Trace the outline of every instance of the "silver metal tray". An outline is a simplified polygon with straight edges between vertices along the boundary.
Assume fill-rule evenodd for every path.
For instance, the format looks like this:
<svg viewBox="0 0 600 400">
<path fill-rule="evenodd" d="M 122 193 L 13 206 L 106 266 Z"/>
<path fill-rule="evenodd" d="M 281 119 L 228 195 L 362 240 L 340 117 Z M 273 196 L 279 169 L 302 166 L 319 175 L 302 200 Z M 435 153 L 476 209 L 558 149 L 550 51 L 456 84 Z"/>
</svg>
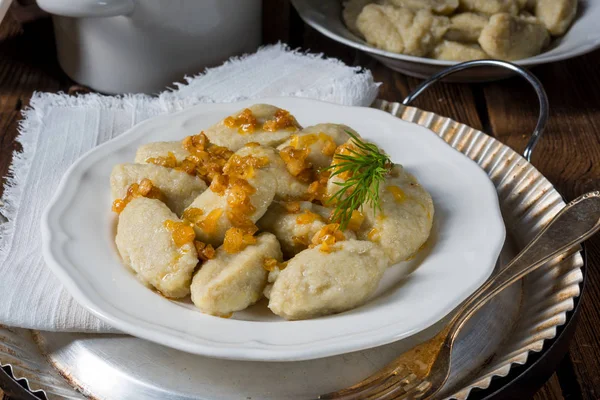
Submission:
<svg viewBox="0 0 600 400">
<path fill-rule="evenodd" d="M 219 360 L 188 354 L 129 336 L 70 333 L 52 333 L 0 327 L 0 365 L 18 378 L 26 378 L 31 391 L 42 390 L 49 399 L 79 399 L 85 396 L 101 399 L 197 399 L 214 400 L 237 399 L 306 399 L 353 384 L 379 369 L 409 347 L 434 335 L 442 323 L 406 340 L 377 348 L 323 359 L 289 363 L 266 363 Z M 575 298 L 579 296 L 583 262 L 580 252 L 576 249 L 569 254 L 552 261 L 502 293 L 475 315 L 455 346 L 451 376 L 441 396 L 465 400 L 473 388 L 488 388 L 493 376 L 507 376 L 513 364 L 525 364 L 530 353 L 541 351 L 545 340 L 555 338 L 558 327 L 565 323 L 567 312 L 573 308 Z M 507 239 L 497 265 L 501 269 L 564 205 L 563 199 L 548 181 L 524 158 L 508 147 L 481 132 L 445 117 L 397 103 L 378 101 L 374 106 L 405 120 L 430 128 L 449 144 L 475 161 L 487 172 L 497 189 L 507 230 Z M 544 126 L 542 118 L 528 149 L 532 149 Z"/>
</svg>

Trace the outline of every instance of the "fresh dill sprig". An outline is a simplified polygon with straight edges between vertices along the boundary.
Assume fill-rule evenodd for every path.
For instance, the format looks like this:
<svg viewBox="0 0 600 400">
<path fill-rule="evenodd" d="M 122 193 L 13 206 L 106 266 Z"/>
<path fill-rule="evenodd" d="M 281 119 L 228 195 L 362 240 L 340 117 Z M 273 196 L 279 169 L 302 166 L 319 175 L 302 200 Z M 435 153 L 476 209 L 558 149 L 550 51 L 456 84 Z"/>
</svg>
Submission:
<svg viewBox="0 0 600 400">
<path fill-rule="evenodd" d="M 340 230 L 346 229 L 354 211 L 366 204 L 372 207 L 375 213 L 381 209 L 379 195 L 380 183 L 384 181 L 385 177 L 391 170 L 393 166 L 389 156 L 381 152 L 377 146 L 371 143 L 365 143 L 351 132 L 345 131 L 352 139 L 356 149 L 350 147 L 346 148 L 349 154 L 334 154 L 334 163 L 325 169 L 331 170 L 331 177 L 345 173 L 349 176 L 347 180 L 333 183 L 341 187 L 332 197 L 327 200 L 327 204 L 336 205 L 331 220 L 340 224 Z"/>
</svg>

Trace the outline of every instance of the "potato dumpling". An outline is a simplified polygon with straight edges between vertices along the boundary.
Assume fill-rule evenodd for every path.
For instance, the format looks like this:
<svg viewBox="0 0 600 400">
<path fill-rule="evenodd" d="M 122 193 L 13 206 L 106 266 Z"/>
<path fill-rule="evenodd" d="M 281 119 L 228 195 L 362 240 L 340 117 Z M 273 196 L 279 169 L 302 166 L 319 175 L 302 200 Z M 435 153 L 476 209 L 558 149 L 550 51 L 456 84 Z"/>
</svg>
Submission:
<svg viewBox="0 0 600 400">
<path fill-rule="evenodd" d="M 450 19 L 450 28 L 445 35 L 445 39 L 452 41 L 458 42 L 477 43 L 482 30 L 487 24 L 490 19 L 486 16 L 469 12 L 454 15 Z"/>
<path fill-rule="evenodd" d="M 395 53 L 451 61 L 464 61 L 488 58 L 507 60 L 523 59 L 537 55 L 549 44 L 550 36 L 561 36 L 566 33 L 576 17 L 578 0 L 351 0 L 346 1 L 343 16 L 346 25 L 350 30 L 364 38 L 366 42 L 375 47 Z M 478 44 L 480 48 L 471 44 Z"/>
<path fill-rule="evenodd" d="M 139 183 L 142 179 L 146 178 L 151 180 L 154 186 L 158 187 L 165 198 L 165 202 L 168 207 L 180 217 L 187 206 L 191 204 L 197 196 L 206 190 L 207 186 L 205 182 L 196 176 L 192 176 L 182 171 L 172 169 L 152 164 L 119 164 L 113 168 L 110 179 L 111 191 L 113 200 L 125 197 L 129 186 L 134 183 Z"/>
<path fill-rule="evenodd" d="M 181 222 L 178 218 L 165 204 L 158 200 L 141 197 L 132 200 L 119 215 L 117 230 L 115 241 L 119 252 L 125 264 L 135 271 L 141 281 L 154 287 L 165 296 L 171 298 L 179 298 L 184 297 L 190 293 L 190 285 L 192 274 L 198 262 L 198 255 L 192 240 L 180 246 L 175 243 L 172 232 L 167 228 L 166 221 Z"/>
<path fill-rule="evenodd" d="M 515 16 L 505 13 L 501 13 L 491 17 L 489 23 L 483 30 L 479 39 L 479 43 L 484 51 L 494 58 L 509 60 L 523 59 L 537 55 L 549 43 L 549 35 L 544 25 L 529 18 Z"/>
<path fill-rule="evenodd" d="M 564 35 L 576 16 L 577 8 L 577 0 L 535 0 L 535 15 L 544 25 L 552 35 L 557 36 Z"/>
<path fill-rule="evenodd" d="M 257 157 L 265 157 L 269 160 L 269 164 L 262 169 L 272 172 L 276 182 L 276 192 L 275 197 L 282 200 L 291 199 L 297 199 L 302 197 L 307 193 L 308 184 L 301 181 L 297 178 L 290 174 L 283 159 L 279 156 L 279 151 L 271 147 L 261 146 L 248 146 L 240 149 L 236 154 L 243 156 L 249 155 L 253 155 Z"/>
<path fill-rule="evenodd" d="M 226 231 L 233 226 L 232 215 L 237 215 L 253 223 L 262 217 L 273 200 L 277 189 L 277 180 L 275 175 L 268 167 L 269 160 L 264 160 L 259 156 L 255 157 L 246 149 L 254 150 L 258 156 L 260 147 L 248 147 L 233 155 L 225 166 L 224 171 L 228 171 L 228 165 L 238 165 L 238 173 L 247 174 L 245 179 L 229 176 L 226 183 L 220 184 L 220 180 L 213 180 L 210 187 L 196 198 L 184 212 L 184 217 L 189 216 L 194 223 L 194 228 L 198 240 L 217 246 L 223 243 Z M 255 161 L 266 162 L 265 167 L 253 167 L 249 165 Z M 242 164 L 235 164 L 240 160 Z"/>
<path fill-rule="evenodd" d="M 261 230 L 272 232 L 280 242 L 283 253 L 286 258 L 290 258 L 308 247 L 314 235 L 328 223 L 328 219 L 331 213 L 331 209 L 308 202 L 304 201 L 300 202 L 285 202 L 287 203 L 274 202 L 257 224 Z M 347 239 L 356 238 L 355 233 L 348 231 L 344 231 L 344 235 Z"/>
<path fill-rule="evenodd" d="M 183 146 L 181 141 L 172 141 L 170 142 L 154 142 L 145 144 L 139 147 L 136 153 L 134 162 L 138 164 L 146 164 L 149 158 L 166 157 L 171 153 L 173 154 L 178 162 L 182 161 L 190 154 Z"/>
<path fill-rule="evenodd" d="M 451 61 L 465 61 L 490 58 L 481 48 L 478 44 L 469 44 L 445 40 L 435 48 L 432 55 L 435 59 Z"/>
<path fill-rule="evenodd" d="M 295 132 L 302 129 L 295 118 L 285 110 L 279 108 L 272 105 L 264 104 L 255 104 L 226 118 L 205 130 L 204 133 L 213 144 L 226 147 L 233 151 L 237 151 L 248 143 L 255 142 L 267 146 L 274 147 L 285 141 Z"/>
<path fill-rule="evenodd" d="M 499 13 L 508 13 L 516 16 L 520 9 L 519 4 L 520 0 L 460 0 L 460 7 L 462 10 L 491 15 Z"/>
<path fill-rule="evenodd" d="M 375 214 L 372 207 L 363 207 L 365 219 L 358 233 L 358 238 L 362 240 L 369 240 L 378 244 L 386 254 L 391 264 L 406 260 L 417 252 L 426 241 L 431 231 L 434 211 L 433 203 L 430 195 L 417 181 L 413 176 L 408 173 L 400 166 L 395 166 L 390 175 L 380 186 L 380 200 L 381 210 Z"/>
<path fill-rule="evenodd" d="M 459 4 L 459 0 L 386 0 L 386 4 L 391 4 L 398 7 L 404 7 L 409 8 L 414 10 L 418 10 L 423 9 L 431 11 L 438 14 L 448 15 L 452 13 L 458 8 Z"/>
<path fill-rule="evenodd" d="M 396 8 L 390 5 L 383 5 L 371 4 L 364 7 L 357 20 L 357 27 L 371 45 L 388 51 L 416 56 L 426 56 L 440 41 L 449 28 L 450 23 L 447 17 L 433 15 L 429 10 L 414 11 L 407 8 Z"/>
<path fill-rule="evenodd" d="M 269 233 L 258 234 L 256 243 L 249 245 L 239 253 L 229 254 L 222 248 L 217 249 L 215 258 L 205 262 L 193 278 L 191 286 L 191 298 L 193 302 L 202 312 L 214 315 L 226 316 L 236 311 L 242 310 L 253 304 L 261 298 L 266 284 L 268 271 L 262 266 L 266 258 L 271 258 L 281 261 L 282 256 L 278 241 L 275 236 Z"/>
<path fill-rule="evenodd" d="M 288 320 L 305 319 L 349 310 L 365 303 L 376 289 L 389 262 L 380 247 L 369 241 L 348 240 L 336 243 L 332 252 L 327 253 L 322 251 L 317 247 L 302 251 L 289 261 L 285 269 L 281 270 L 269 292 L 269 308 L 276 314 Z"/>
<path fill-rule="evenodd" d="M 349 131 L 359 138 L 361 136 L 353 129 L 345 125 L 339 124 L 325 123 L 304 128 L 299 132 L 294 134 L 285 142 L 277 147 L 280 151 L 286 147 L 290 146 L 297 150 L 305 150 L 309 152 L 305 160 L 316 169 L 327 167 L 331 164 L 334 152 L 337 147 L 349 140 L 350 136 L 345 132 Z"/>
<path fill-rule="evenodd" d="M 369 4 L 377 2 L 375 0 L 348 0 L 344 2 L 342 16 L 346 25 L 351 32 L 357 35 L 362 37 L 362 33 L 357 29 L 356 23 L 358 16 L 364 7 Z"/>
</svg>

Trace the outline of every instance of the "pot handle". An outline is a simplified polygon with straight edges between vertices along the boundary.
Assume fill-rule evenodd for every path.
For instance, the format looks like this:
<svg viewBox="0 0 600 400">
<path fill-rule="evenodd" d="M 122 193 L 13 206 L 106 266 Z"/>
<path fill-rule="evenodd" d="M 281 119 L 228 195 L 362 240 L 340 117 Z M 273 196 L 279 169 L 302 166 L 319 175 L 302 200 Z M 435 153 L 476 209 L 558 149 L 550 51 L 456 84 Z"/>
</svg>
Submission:
<svg viewBox="0 0 600 400">
<path fill-rule="evenodd" d="M 402 105 L 408 105 L 430 86 L 444 77 L 463 70 L 475 67 L 488 66 L 498 67 L 511 70 L 527 80 L 533 87 L 538 97 L 539 103 L 539 116 L 537 124 L 523 153 L 524 158 L 531 163 L 531 155 L 545 128 L 549 115 L 549 102 L 545 91 L 540 81 L 530 72 L 512 63 L 498 60 L 475 60 L 458 64 L 448 68 L 434 75 L 423 82 L 411 93 L 402 101 Z"/>
<path fill-rule="evenodd" d="M 45 11 L 52 14 L 61 16 L 81 18 L 92 17 L 90 18 L 106 17 L 110 17 L 130 14 L 134 8 L 134 0 L 37 0 L 38 6 Z"/>
</svg>

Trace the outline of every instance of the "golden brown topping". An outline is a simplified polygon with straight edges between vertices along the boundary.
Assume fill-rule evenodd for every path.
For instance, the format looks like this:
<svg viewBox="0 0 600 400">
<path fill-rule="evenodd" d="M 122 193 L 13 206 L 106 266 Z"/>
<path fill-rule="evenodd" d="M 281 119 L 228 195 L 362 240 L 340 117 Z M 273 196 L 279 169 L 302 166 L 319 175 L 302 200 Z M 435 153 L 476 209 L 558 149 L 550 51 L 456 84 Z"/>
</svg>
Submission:
<svg viewBox="0 0 600 400">
<path fill-rule="evenodd" d="M 316 179 L 317 175 L 315 171 L 311 168 L 303 170 L 299 175 L 295 176 L 298 180 L 304 183 L 308 183 L 311 182 Z"/>
<path fill-rule="evenodd" d="M 214 258 L 215 256 L 215 250 L 211 244 L 206 244 L 200 241 L 194 241 L 194 244 L 198 254 L 199 259 L 203 261 L 206 261 Z"/>
<path fill-rule="evenodd" d="M 330 173 L 328 170 L 324 170 L 319 172 L 318 179 L 310 184 L 307 190 L 307 200 L 313 202 L 317 202 L 324 205 L 327 201 L 329 197 L 327 193 L 327 185 Z"/>
<path fill-rule="evenodd" d="M 337 147 L 336 143 L 335 142 L 330 136 L 323 133 L 319 133 L 319 139 L 324 142 L 324 145 L 321 151 L 323 155 L 329 156 L 333 156 Z"/>
<path fill-rule="evenodd" d="M 307 183 L 314 179 L 315 174 L 312 168 L 312 164 L 306 160 L 311 150 L 310 148 L 305 148 L 297 149 L 292 146 L 287 146 L 280 151 L 279 155 L 284 162 L 289 173 L 301 181 Z"/>
<path fill-rule="evenodd" d="M 236 210 L 236 213 L 247 215 L 251 214 L 255 211 L 255 207 L 251 204 L 250 195 L 256 192 L 255 188 L 249 184 L 246 180 L 236 178 L 229 181 L 230 183 L 227 194 L 227 202 L 231 209 Z"/>
<path fill-rule="evenodd" d="M 311 243 L 311 242 L 307 235 L 298 236 L 294 235 L 292 237 L 293 242 L 296 244 L 308 247 Z"/>
<path fill-rule="evenodd" d="M 168 168 L 175 168 L 179 165 L 175 156 L 172 152 L 168 152 L 168 155 L 165 157 L 151 157 L 145 160 L 148 163 L 159 165 Z"/>
<path fill-rule="evenodd" d="M 190 156 L 180 162 L 175 168 L 179 170 L 183 171 L 190 175 L 194 176 L 197 175 L 197 168 L 196 161 L 200 161 L 195 157 Z"/>
<path fill-rule="evenodd" d="M 178 168 L 190 174 L 199 176 L 209 184 L 215 176 L 222 174 L 224 166 L 234 152 L 224 147 L 211 144 L 205 134 L 202 131 L 199 135 L 186 137 L 183 142 L 183 147 L 192 154 L 179 164 Z"/>
<path fill-rule="evenodd" d="M 353 210 L 352 215 L 348 223 L 347 229 L 357 232 L 360 228 L 365 218 L 364 214 L 361 212 L 357 210 Z"/>
<path fill-rule="evenodd" d="M 273 271 L 277 266 L 278 268 L 278 260 L 277 260 L 274 258 L 265 258 L 263 261 L 263 268 L 268 271 Z"/>
<path fill-rule="evenodd" d="M 337 145 L 331 136 L 330 136 L 322 132 L 318 134 L 294 135 L 291 136 L 290 146 L 296 149 L 309 149 L 314 143 L 318 142 L 322 142 L 321 153 L 327 156 L 333 156 L 337 147 Z"/>
<path fill-rule="evenodd" d="M 287 203 L 283 203 L 283 205 L 287 212 L 292 214 L 300 212 L 301 208 L 300 203 L 298 202 L 285 202 Z"/>
<path fill-rule="evenodd" d="M 303 171 L 312 167 L 312 165 L 306 160 L 310 152 L 310 148 L 296 149 L 291 146 L 287 146 L 279 152 L 281 159 L 286 163 L 286 167 L 290 174 L 296 177 L 300 175 Z"/>
<path fill-rule="evenodd" d="M 334 152 L 334 157 L 331 165 L 332 167 L 336 165 L 344 162 L 345 161 L 335 156 L 339 155 L 352 156 L 356 156 L 358 151 L 360 155 L 360 150 L 354 142 L 348 142 L 338 146 Z M 353 174 L 350 170 L 347 170 L 336 175 L 343 180 L 347 180 L 351 178 Z"/>
<path fill-rule="evenodd" d="M 292 135 L 291 138 L 290 145 L 296 149 L 303 149 L 309 147 L 313 144 L 317 142 L 320 138 L 315 134 L 307 134 L 305 135 Z"/>
<path fill-rule="evenodd" d="M 154 186 L 151 180 L 145 178 L 140 181 L 138 190 L 140 195 L 145 197 L 152 198 L 156 198 L 160 197 L 160 190 L 159 188 Z"/>
<path fill-rule="evenodd" d="M 259 147 L 260 145 L 260 143 L 256 142 L 250 142 L 244 145 L 246 146 L 243 147 L 251 147 L 249 148 Z"/>
<path fill-rule="evenodd" d="M 242 213 L 237 213 L 236 210 L 228 210 L 227 216 L 232 225 L 252 234 L 256 232 L 258 229 L 254 223 L 250 220 L 248 216 Z"/>
<path fill-rule="evenodd" d="M 378 229 L 376 228 L 372 228 L 368 233 L 367 235 L 369 240 L 375 242 L 379 241 L 380 239 L 380 233 Z"/>
<path fill-rule="evenodd" d="M 228 205 L 227 217 L 233 226 L 242 229 L 247 233 L 254 234 L 258 229 L 255 224 L 251 221 L 249 217 L 256 209 L 251 202 L 251 195 L 256 192 L 256 189 L 252 186 L 246 180 L 238 178 L 228 179 L 227 194 L 226 200 Z"/>
<path fill-rule="evenodd" d="M 277 259 L 268 257 L 263 260 L 263 268 L 268 271 L 270 272 L 278 268 L 281 270 L 285 269 L 286 265 L 287 267 L 287 262 L 279 262 Z"/>
<path fill-rule="evenodd" d="M 394 197 L 395 201 L 399 203 L 405 200 L 406 196 L 404 192 L 400 187 L 391 185 L 386 187 L 386 190 L 390 192 Z"/>
<path fill-rule="evenodd" d="M 248 233 L 244 229 L 234 227 L 227 230 L 225 236 L 223 246 L 224 249 L 227 253 L 234 254 L 239 252 L 246 248 L 248 245 L 256 243 L 257 239 L 253 235 Z"/>
<path fill-rule="evenodd" d="M 195 224 L 199 223 L 202 218 L 202 216 L 204 213 L 202 209 L 196 208 L 189 208 L 185 210 L 184 211 L 182 217 L 183 220 Z"/>
<path fill-rule="evenodd" d="M 304 212 L 297 217 L 296 216 L 296 221 L 297 223 L 302 225 L 311 223 L 317 220 L 322 220 L 321 216 L 308 210 L 304 210 Z"/>
<path fill-rule="evenodd" d="M 229 180 L 228 176 L 219 174 L 214 176 L 210 186 L 210 190 L 222 196 L 227 188 L 229 184 Z"/>
<path fill-rule="evenodd" d="M 224 125 L 230 128 L 238 127 L 238 133 L 242 134 L 253 133 L 255 130 L 258 122 L 256 118 L 250 109 L 246 108 L 240 114 L 236 116 L 232 116 L 228 117 L 223 121 Z"/>
<path fill-rule="evenodd" d="M 129 186 L 126 196 L 122 199 L 116 199 L 113 203 L 112 207 L 112 211 L 120 214 L 131 201 L 135 198 L 140 197 L 144 197 L 152 199 L 156 199 L 164 201 L 164 197 L 159 188 L 153 185 L 153 183 L 149 179 L 145 178 L 138 183 L 134 183 Z"/>
<path fill-rule="evenodd" d="M 312 238 L 312 243 L 309 247 L 313 248 L 320 245 L 320 250 L 324 252 L 330 252 L 333 250 L 332 247 L 335 243 L 345 240 L 345 236 L 339 229 L 339 224 L 329 224 L 320 229 Z"/>
<path fill-rule="evenodd" d="M 200 134 L 186 137 L 182 142 L 183 147 L 192 154 L 196 154 L 208 149 L 210 144 L 208 137 L 202 131 Z"/>
<path fill-rule="evenodd" d="M 274 132 L 283 129 L 288 128 L 292 130 L 298 129 L 297 123 L 294 117 L 287 110 L 279 109 L 275 113 L 272 119 L 265 121 L 262 128 L 266 131 Z"/>
<path fill-rule="evenodd" d="M 170 220 L 167 220 L 163 223 L 167 230 L 171 232 L 172 236 L 174 242 L 177 247 L 181 247 L 185 245 L 193 242 L 195 237 L 195 233 L 192 227 L 188 223 Z"/>
<path fill-rule="evenodd" d="M 197 226 L 205 232 L 209 234 L 214 233 L 217 227 L 219 219 L 223 213 L 223 210 L 220 208 L 218 208 L 213 210 L 203 219 L 196 223 Z"/>
<path fill-rule="evenodd" d="M 186 161 L 193 164 L 195 168 L 195 174 L 200 177 L 208 183 L 210 183 L 214 177 L 223 173 L 223 169 L 226 163 L 229 159 L 232 153 L 232 152 L 222 147 L 216 148 L 211 148 L 202 157 L 198 156 L 191 156 L 186 158 Z"/>
<path fill-rule="evenodd" d="M 183 171 L 191 175 L 196 175 L 208 183 L 210 183 L 215 176 L 221 174 L 224 166 L 234 152 L 224 147 L 211 144 L 205 134 L 202 131 L 200 134 L 186 137 L 182 142 L 183 147 L 191 154 L 179 163 L 173 153 L 169 152 L 167 157 L 158 157 L 146 159 L 146 162 Z"/>
<path fill-rule="evenodd" d="M 246 179 L 254 178 L 255 169 L 259 169 L 269 165 L 270 161 L 267 157 L 255 157 L 251 155 L 245 156 L 234 154 L 223 168 L 223 172 L 231 177 Z"/>
</svg>

